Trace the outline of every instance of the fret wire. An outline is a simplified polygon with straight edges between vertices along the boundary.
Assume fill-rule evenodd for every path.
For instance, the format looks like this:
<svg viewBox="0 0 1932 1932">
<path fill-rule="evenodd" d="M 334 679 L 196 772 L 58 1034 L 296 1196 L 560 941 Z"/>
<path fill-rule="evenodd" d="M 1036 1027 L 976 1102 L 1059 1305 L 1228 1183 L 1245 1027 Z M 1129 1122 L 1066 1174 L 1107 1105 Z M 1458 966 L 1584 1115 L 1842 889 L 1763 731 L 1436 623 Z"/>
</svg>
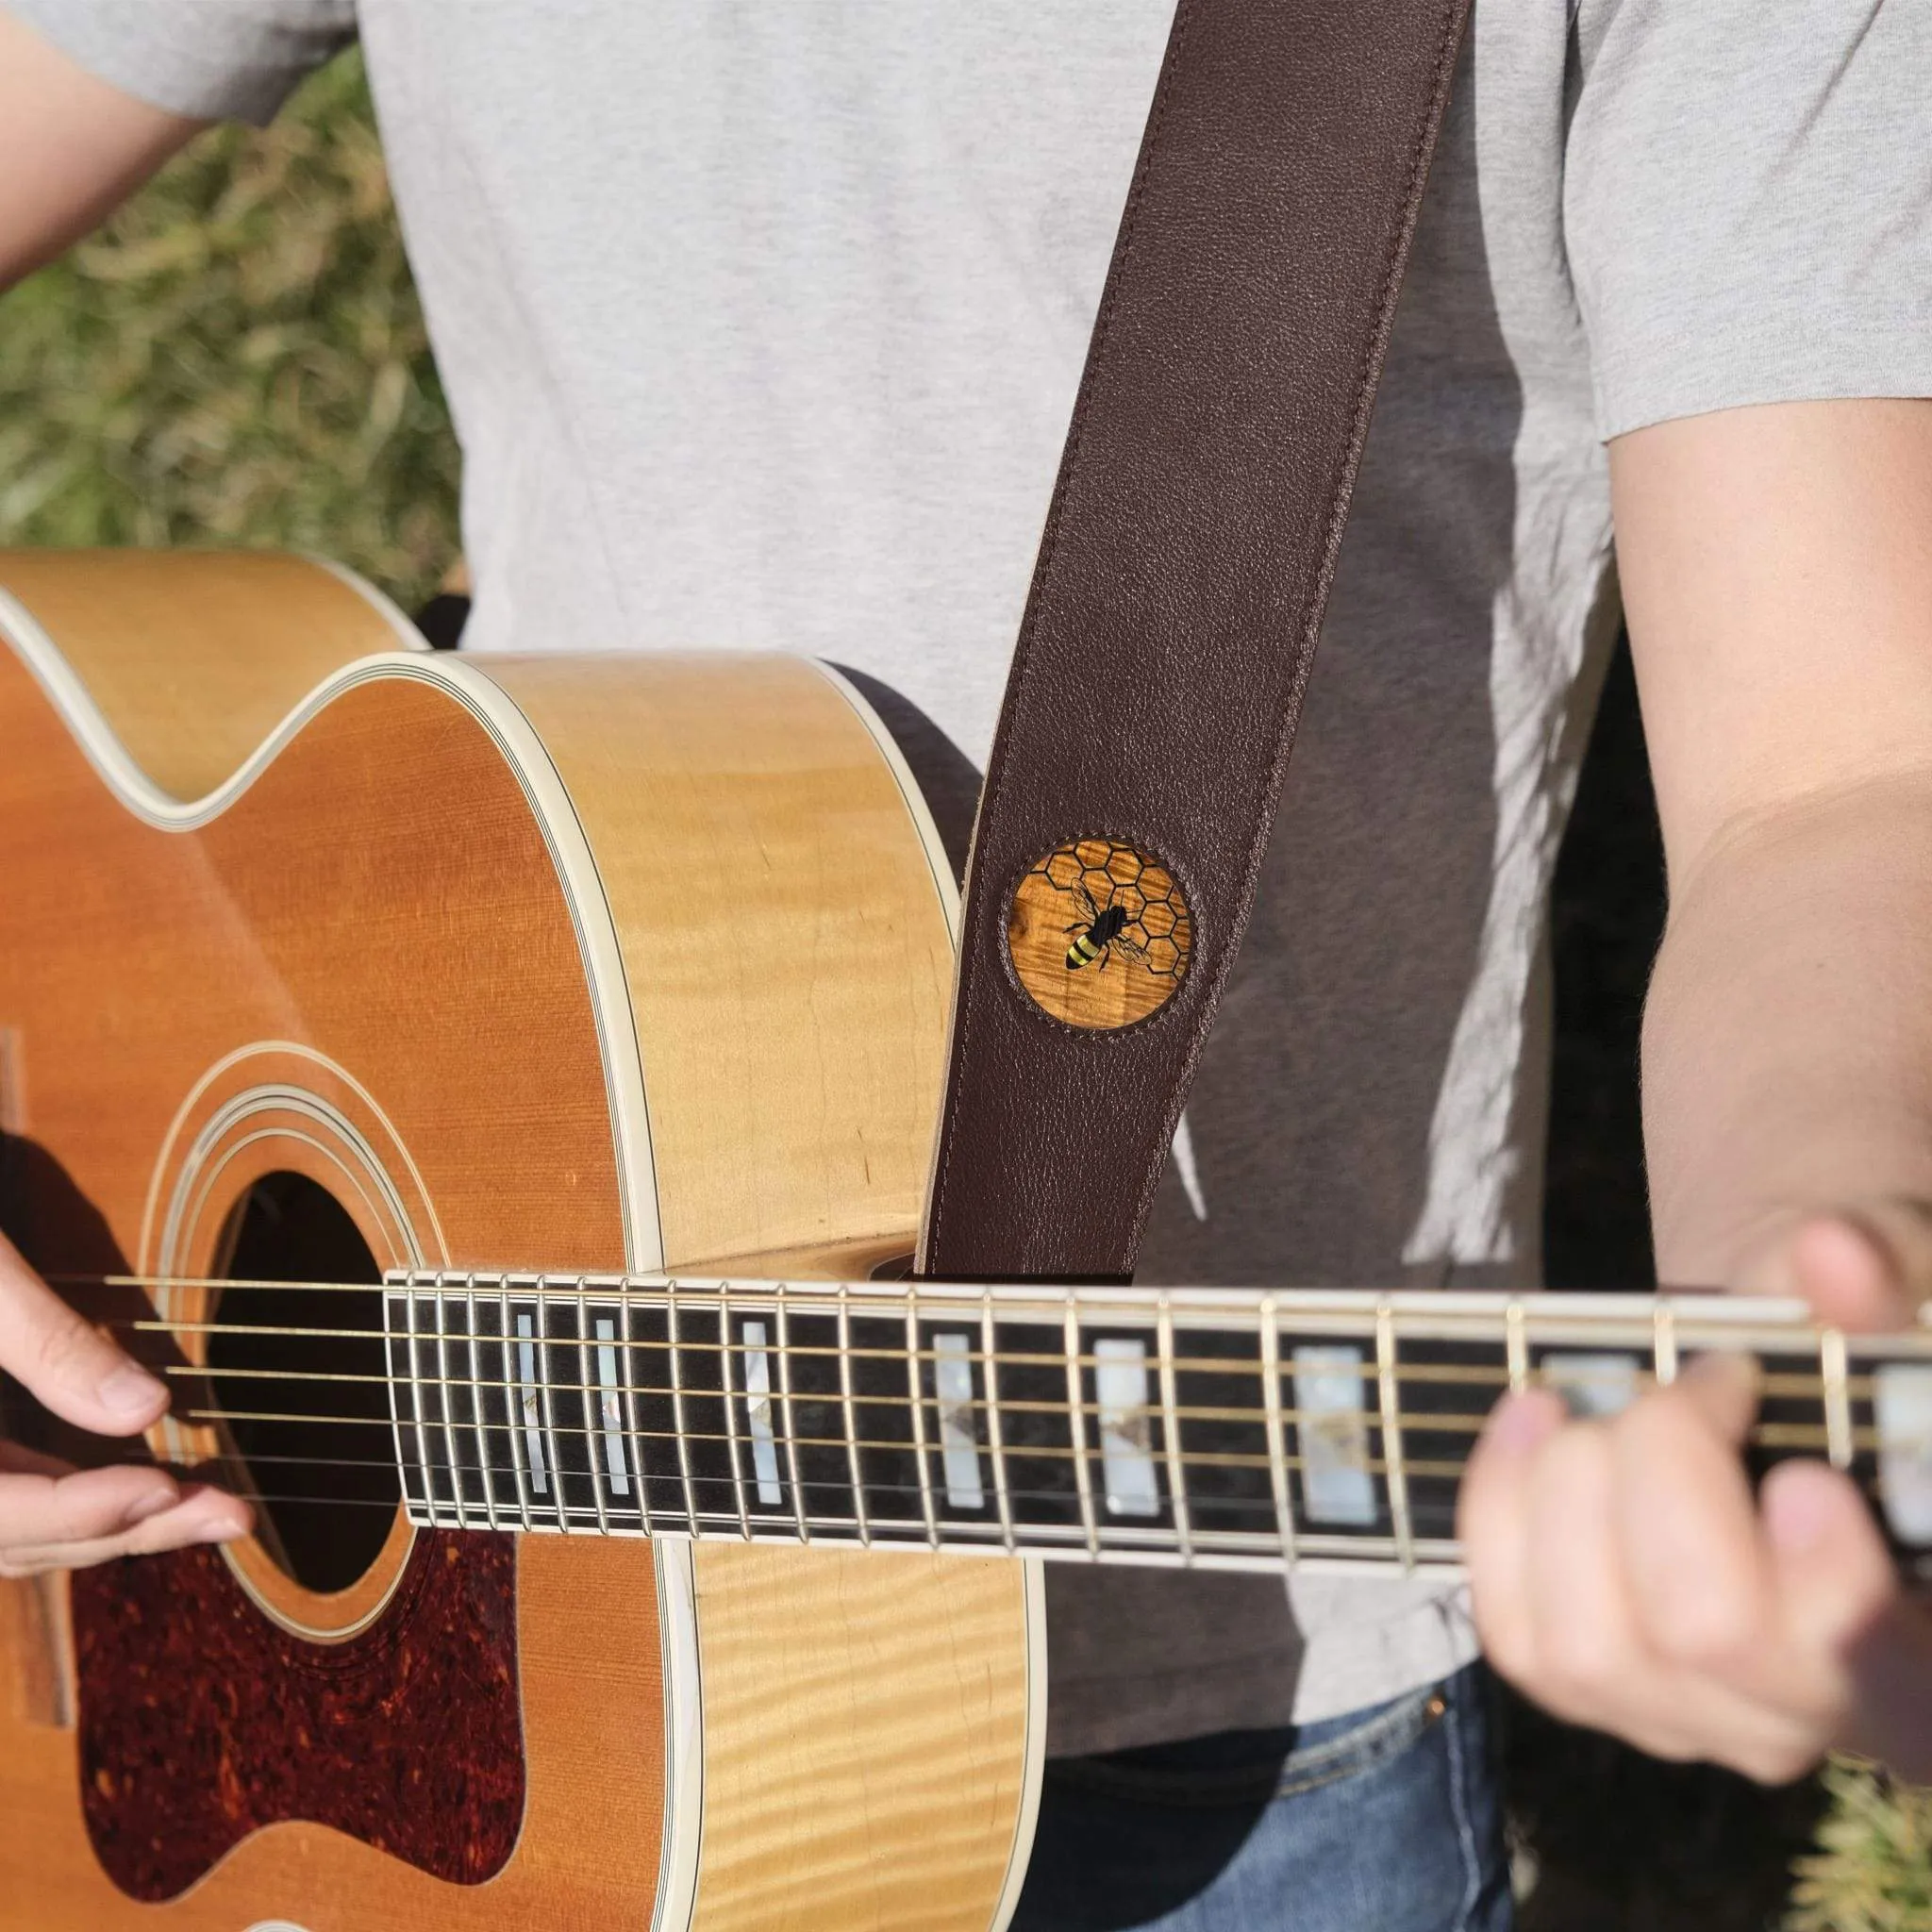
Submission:
<svg viewBox="0 0 1932 1932">
<path fill-rule="evenodd" d="M 1174 1360 L 1174 1330 L 1170 1305 L 1164 1295 L 1158 1306 L 1157 1322 L 1158 1372 L 1165 1454 L 1169 1475 L 1171 1516 L 1183 1565 L 1191 1565 L 1193 1557 L 1190 1510 L 1180 1441 Z"/>
<path fill-rule="evenodd" d="M 580 1373 L 584 1378 L 583 1410 L 589 1430 L 586 1450 L 599 1534 L 608 1538 L 610 1532 L 602 1479 L 599 1474 L 598 1448 L 604 1446 L 607 1461 L 605 1473 L 608 1476 L 608 1435 L 603 1406 L 601 1383 L 593 1396 L 589 1385 L 592 1382 L 591 1327 L 585 1275 L 577 1277 L 576 1308 L 579 1331 L 577 1350 Z"/>
<path fill-rule="evenodd" d="M 1396 1364 L 1393 1310 L 1386 1302 L 1377 1307 L 1375 1324 L 1375 1349 L 1377 1361 L 1386 1484 L 1400 1562 L 1406 1572 L 1414 1569 L 1413 1545 L 1403 1450 L 1399 1391 L 1393 1374 Z"/>
<path fill-rule="evenodd" d="M 1653 1308 L 1653 1351 L 1656 1377 L 1659 1386 L 1668 1386 L 1675 1381 L 1679 1370 L 1677 1341 L 1673 1311 L 1665 1301 L 1659 1300 Z"/>
<path fill-rule="evenodd" d="M 1284 1564 L 1291 1566 L 1296 1562 L 1296 1536 L 1289 1490 L 1287 1455 L 1283 1424 L 1280 1377 L 1281 1374 L 1277 1309 L 1274 1297 L 1267 1297 L 1261 1305 L 1261 1368 L 1270 1481 Z"/>
<path fill-rule="evenodd" d="M 920 1371 L 920 1339 L 918 1327 L 918 1301 L 916 1286 L 909 1280 L 906 1287 L 906 1318 L 908 1341 L 908 1371 L 911 1407 L 911 1420 L 921 1503 L 928 1543 L 936 1549 L 940 1546 L 936 1512 L 931 1491 Z"/>
<path fill-rule="evenodd" d="M 522 1418 L 520 1390 L 509 1392 L 508 1381 L 511 1360 L 511 1333 L 513 1325 L 508 1281 L 503 1280 L 499 1288 L 501 1326 L 500 1348 L 500 1365 L 507 1378 L 505 1403 L 512 1468 L 524 1530 L 534 1531 L 535 1525 L 531 1511 L 530 1491 L 525 1468 L 520 1428 Z"/>
<path fill-rule="evenodd" d="M 442 1433 L 451 1466 L 451 1480 L 458 1528 L 466 1530 L 470 1527 L 459 1474 L 459 1461 L 456 1446 L 456 1433 L 452 1416 L 453 1400 L 449 1375 L 446 1324 L 447 1303 L 444 1291 L 440 1286 L 434 1296 L 438 1376 L 442 1412 Z"/>
<path fill-rule="evenodd" d="M 403 1446 L 403 1437 L 398 1400 L 398 1380 L 392 1373 L 387 1377 L 395 1468 L 406 1511 L 408 1506 L 408 1464 Z M 384 1360 L 392 1369 L 396 1342 L 391 1289 L 384 1293 Z M 164 1418 L 169 1424 L 166 1440 L 172 1450 L 182 1452 L 169 1458 L 186 1464 L 186 1440 L 171 1405 Z M 191 1371 L 200 1372 L 202 1364 L 190 1364 Z M 413 1274 L 411 1286 L 403 1292 L 413 1292 Z"/>
<path fill-rule="evenodd" d="M 1833 1326 L 1821 1331 L 1818 1349 L 1821 1374 L 1824 1383 L 1824 1405 L 1829 1460 L 1838 1470 L 1849 1469 L 1855 1457 L 1853 1422 L 1846 1386 L 1846 1340 L 1842 1331 Z"/>
<path fill-rule="evenodd" d="M 542 1439 L 549 1466 L 549 1480 L 554 1491 L 557 1526 L 561 1534 L 572 1534 L 564 1465 L 559 1450 L 554 1410 L 551 1346 L 547 1332 L 547 1296 L 535 1301 L 532 1318 L 533 1359 Z"/>
<path fill-rule="evenodd" d="M 479 1471 L 483 1471 L 482 1485 L 489 1527 L 493 1532 L 500 1528 L 494 1493 L 494 1486 L 488 1472 L 489 1451 L 483 1420 L 482 1383 L 476 1378 L 480 1340 L 475 1293 L 475 1276 L 473 1271 L 467 1275 L 464 1292 L 469 1333 L 473 1428 L 479 1453 Z"/>
<path fill-rule="evenodd" d="M 623 1407 L 631 1451 L 632 1475 L 641 1533 L 648 1538 L 653 1534 L 648 1467 L 643 1445 L 649 1435 L 639 1422 L 637 1395 L 631 1372 L 632 1362 L 627 1354 L 613 1357 L 613 1369 L 621 1382 Z M 612 1325 L 620 1338 L 629 1338 L 632 1313 L 628 1306 L 619 1302 L 614 1310 Z M 725 1411 L 729 1421 L 728 1399 Z"/>
<path fill-rule="evenodd" d="M 675 1287 L 673 1281 L 666 1305 L 668 1357 L 675 1429 L 677 1437 L 678 1461 L 689 1531 L 694 1540 L 698 1534 L 698 1515 L 690 1460 L 689 1445 L 691 1440 L 685 1422 L 680 1357 L 681 1344 Z"/>
<path fill-rule="evenodd" d="M 1081 1524 L 1090 1557 L 1098 1557 L 1099 1545 L 1087 1448 L 1084 1410 L 1084 1391 L 1081 1385 L 1081 1361 L 1078 1303 L 1070 1292 L 1065 1299 L 1064 1331 L 1070 1437 Z"/>
<path fill-rule="evenodd" d="M 775 1308 L 775 1330 L 781 1414 L 785 1432 L 787 1465 L 790 1471 L 794 1512 L 801 1542 L 807 1543 L 810 1541 L 793 1412 L 789 1344 L 789 1313 L 784 1284 L 780 1283 L 777 1290 Z"/>
<path fill-rule="evenodd" d="M 1520 1394 L 1529 1387 L 1530 1364 L 1524 1310 L 1522 1303 L 1512 1297 L 1506 1309 L 1506 1340 L 1507 1382 L 1510 1392 Z"/>
<path fill-rule="evenodd" d="M 859 1449 L 851 1360 L 849 1291 L 845 1283 L 839 1283 L 838 1328 L 840 1396 L 856 1525 L 860 1546 L 869 1547 L 872 1541 Z"/>
<path fill-rule="evenodd" d="M 990 1290 L 982 1291 L 980 1318 L 985 1391 L 985 1413 L 989 1456 L 992 1470 L 996 1509 L 1004 1547 L 1011 1554 L 1017 1548 L 1006 1465 L 997 1376 L 997 1352 L 993 1304 Z"/>
<path fill-rule="evenodd" d="M 429 1459 L 426 1430 L 423 1415 L 423 1392 L 418 1358 L 418 1327 L 417 1298 L 413 1287 L 406 1297 L 408 1352 L 412 1406 L 425 1497 L 430 1526 L 440 1526 L 433 1474 Z"/>
<path fill-rule="evenodd" d="M 744 1487 L 730 1368 L 731 1349 L 729 1345 L 730 1305 L 721 1298 L 717 1306 L 720 1335 L 720 1366 L 732 1485 L 741 1536 L 747 1542 L 753 1539 Z"/>
</svg>

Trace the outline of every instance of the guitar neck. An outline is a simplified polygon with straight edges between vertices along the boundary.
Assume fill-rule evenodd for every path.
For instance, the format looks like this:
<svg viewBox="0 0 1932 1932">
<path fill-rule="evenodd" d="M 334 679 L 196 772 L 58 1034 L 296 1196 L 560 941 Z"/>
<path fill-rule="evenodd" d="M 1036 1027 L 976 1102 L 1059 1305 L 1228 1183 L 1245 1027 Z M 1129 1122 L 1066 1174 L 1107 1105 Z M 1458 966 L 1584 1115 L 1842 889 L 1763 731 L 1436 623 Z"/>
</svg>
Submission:
<svg viewBox="0 0 1932 1932">
<path fill-rule="evenodd" d="M 1701 1350 L 1748 1351 L 1762 1363 L 1762 1404 L 1747 1454 L 1756 1472 L 1792 1455 L 1831 1460 L 1860 1484 L 1908 1573 L 1932 1577 L 1932 1332 L 1868 1339 L 1812 1328 L 1799 1305 L 1725 1297 L 1089 1290 L 418 1274 L 391 1278 L 382 1291 L 395 1451 L 411 1520 L 439 1527 L 917 1548 L 1241 1570 L 1295 1567 L 1456 1570 L 1456 1491 L 1484 1417 L 1506 1389 L 1555 1387 L 1578 1412 L 1609 1414 Z"/>
</svg>

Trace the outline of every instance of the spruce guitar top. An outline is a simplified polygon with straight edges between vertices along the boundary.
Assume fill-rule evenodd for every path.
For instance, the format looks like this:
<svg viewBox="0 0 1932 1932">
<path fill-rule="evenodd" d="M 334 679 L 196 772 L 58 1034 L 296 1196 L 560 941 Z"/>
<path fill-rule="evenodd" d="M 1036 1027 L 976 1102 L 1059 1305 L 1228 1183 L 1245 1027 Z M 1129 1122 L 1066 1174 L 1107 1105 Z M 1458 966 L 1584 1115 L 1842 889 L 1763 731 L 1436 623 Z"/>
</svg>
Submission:
<svg viewBox="0 0 1932 1932">
<path fill-rule="evenodd" d="M 1754 1456 L 1828 1456 L 1865 1484 L 1907 1563 L 1932 1541 L 1932 1339 L 1819 1336 L 1790 1307 L 1724 1300 L 958 1287 L 894 1280 L 916 1238 L 942 1069 L 958 896 L 924 800 L 879 719 L 843 678 L 802 660 L 728 656 L 435 658 L 375 595 L 336 572 L 284 558 L 125 554 L 0 557 L 0 1093 L 8 1227 L 30 1257 L 173 1377 L 176 1401 L 149 1447 L 250 1494 L 259 1529 L 248 1542 L 0 1587 L 0 1927 L 406 1927 L 992 1928 L 1006 1922 L 1026 1861 L 1044 1733 L 1039 1564 L 972 1557 L 1271 1568 L 1292 1562 L 1454 1568 L 1454 1488 L 1481 1418 L 1503 1389 L 1541 1379 L 1606 1409 L 1701 1348 L 1750 1347 L 1766 1365 Z M 1045 964 L 1119 1000 L 1131 974 L 1184 970 L 1184 950 L 1076 865 L 1037 886 Z"/>
</svg>

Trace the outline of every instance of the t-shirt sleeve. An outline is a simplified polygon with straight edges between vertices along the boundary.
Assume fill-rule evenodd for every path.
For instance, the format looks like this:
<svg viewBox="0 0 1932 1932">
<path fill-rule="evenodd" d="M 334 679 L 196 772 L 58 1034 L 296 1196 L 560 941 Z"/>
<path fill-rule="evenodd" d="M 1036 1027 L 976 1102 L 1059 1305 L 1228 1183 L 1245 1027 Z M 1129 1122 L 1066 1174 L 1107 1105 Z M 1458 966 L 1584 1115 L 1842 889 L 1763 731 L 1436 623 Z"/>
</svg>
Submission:
<svg viewBox="0 0 1932 1932">
<path fill-rule="evenodd" d="M 1578 12 L 1579 76 L 1566 146 L 1563 220 L 1572 272 L 1591 344 L 1599 430 L 1606 439 L 1662 420 L 1747 404 L 1820 398 L 1932 395 L 1932 4 L 1911 0 L 1583 0 Z"/>
<path fill-rule="evenodd" d="M 300 80 L 355 38 L 357 0 L 0 0 L 0 5 L 101 79 L 156 106 L 191 117 L 267 123 Z"/>
</svg>

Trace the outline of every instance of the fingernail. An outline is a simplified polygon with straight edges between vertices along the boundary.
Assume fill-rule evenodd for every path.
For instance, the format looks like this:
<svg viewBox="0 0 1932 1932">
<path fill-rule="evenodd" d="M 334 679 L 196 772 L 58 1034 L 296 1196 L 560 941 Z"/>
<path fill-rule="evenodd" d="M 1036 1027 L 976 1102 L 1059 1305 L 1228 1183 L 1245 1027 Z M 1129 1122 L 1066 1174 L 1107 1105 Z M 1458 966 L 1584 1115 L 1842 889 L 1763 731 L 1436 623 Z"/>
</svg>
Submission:
<svg viewBox="0 0 1932 1932">
<path fill-rule="evenodd" d="M 198 1541 L 208 1543 L 219 1544 L 233 1541 L 246 1533 L 243 1526 L 229 1522 L 208 1525 L 199 1533 Z"/>
<path fill-rule="evenodd" d="M 1560 1425 L 1561 1414 L 1548 1399 L 1526 1393 L 1513 1393 L 1503 1400 L 1491 1418 L 1486 1433 L 1491 1442 L 1508 1453 L 1523 1454 L 1537 1446 Z"/>
<path fill-rule="evenodd" d="M 124 1513 L 124 1526 L 131 1527 L 164 1511 L 175 1504 L 177 1495 L 171 1490 L 149 1490 L 135 1498 Z"/>
<path fill-rule="evenodd" d="M 157 1379 L 130 1361 L 118 1366 L 98 1383 L 96 1394 L 103 1407 L 117 1416 L 134 1417 L 155 1411 L 165 1395 L 165 1389 Z"/>
</svg>

